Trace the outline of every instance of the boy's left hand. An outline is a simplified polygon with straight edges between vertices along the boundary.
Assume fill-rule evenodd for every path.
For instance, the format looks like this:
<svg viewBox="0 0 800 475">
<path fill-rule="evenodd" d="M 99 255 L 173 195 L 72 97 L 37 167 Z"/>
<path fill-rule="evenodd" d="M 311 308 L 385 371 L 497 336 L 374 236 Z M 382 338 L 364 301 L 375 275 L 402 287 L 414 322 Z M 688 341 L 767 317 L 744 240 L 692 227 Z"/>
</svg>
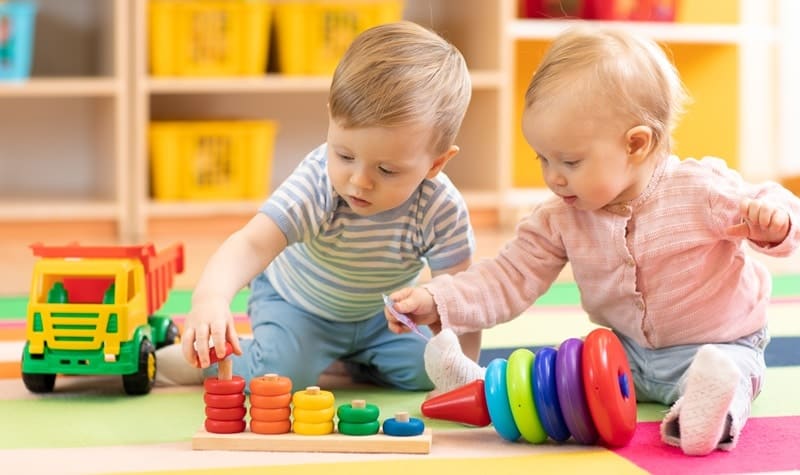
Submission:
<svg viewBox="0 0 800 475">
<path fill-rule="evenodd" d="M 740 204 L 742 216 L 742 222 L 736 225 L 730 226 L 726 231 L 728 235 L 745 238 L 755 242 L 760 245 L 776 245 L 781 243 L 788 235 L 790 227 L 790 218 L 788 213 L 781 208 L 760 200 L 744 199 Z"/>
</svg>

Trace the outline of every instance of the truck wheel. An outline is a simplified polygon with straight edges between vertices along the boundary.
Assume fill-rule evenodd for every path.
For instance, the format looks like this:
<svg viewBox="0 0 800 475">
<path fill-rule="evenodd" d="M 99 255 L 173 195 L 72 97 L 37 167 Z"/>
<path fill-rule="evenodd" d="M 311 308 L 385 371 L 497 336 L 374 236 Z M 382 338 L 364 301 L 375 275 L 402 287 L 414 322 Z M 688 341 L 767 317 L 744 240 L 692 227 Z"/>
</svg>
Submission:
<svg viewBox="0 0 800 475">
<path fill-rule="evenodd" d="M 178 343 L 180 340 L 180 330 L 174 322 L 170 322 L 165 333 L 165 336 L 163 341 L 157 344 L 157 349 L 170 345 Z"/>
<path fill-rule="evenodd" d="M 49 393 L 53 391 L 56 378 L 56 374 L 50 374 L 28 373 L 23 372 L 22 375 L 23 382 L 28 390 L 34 393 Z"/>
<path fill-rule="evenodd" d="M 156 367 L 156 362 L 155 349 L 151 342 L 147 339 L 143 339 L 140 345 L 138 371 L 135 373 L 123 376 L 123 384 L 125 392 L 130 395 L 141 395 L 149 393 L 153 386 L 155 381 Z"/>
</svg>

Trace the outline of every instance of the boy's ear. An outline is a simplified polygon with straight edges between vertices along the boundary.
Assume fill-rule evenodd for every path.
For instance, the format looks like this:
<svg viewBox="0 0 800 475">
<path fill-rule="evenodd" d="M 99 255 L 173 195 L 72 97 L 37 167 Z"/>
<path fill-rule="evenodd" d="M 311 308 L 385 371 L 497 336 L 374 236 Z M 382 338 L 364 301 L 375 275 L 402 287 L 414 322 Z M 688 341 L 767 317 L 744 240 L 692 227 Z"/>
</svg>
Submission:
<svg viewBox="0 0 800 475">
<path fill-rule="evenodd" d="M 448 148 L 448 150 L 439 155 L 433 162 L 431 167 L 426 175 L 426 178 L 431 179 L 435 177 L 445 166 L 449 160 L 453 158 L 460 150 L 458 146 L 453 145 Z"/>
<path fill-rule="evenodd" d="M 653 146 L 653 130 L 648 126 L 640 125 L 631 128 L 626 133 L 625 138 L 627 155 L 633 160 L 637 162 L 642 161 L 649 156 Z"/>
</svg>

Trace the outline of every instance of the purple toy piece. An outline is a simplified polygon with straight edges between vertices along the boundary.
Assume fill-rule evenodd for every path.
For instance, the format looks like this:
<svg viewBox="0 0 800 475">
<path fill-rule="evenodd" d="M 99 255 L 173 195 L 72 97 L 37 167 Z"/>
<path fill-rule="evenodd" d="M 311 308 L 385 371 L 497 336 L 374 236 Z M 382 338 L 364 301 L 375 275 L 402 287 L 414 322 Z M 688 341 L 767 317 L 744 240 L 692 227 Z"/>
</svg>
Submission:
<svg viewBox="0 0 800 475">
<path fill-rule="evenodd" d="M 394 303 L 392 299 L 387 295 L 383 294 L 382 296 L 386 307 L 388 308 L 390 312 L 395 318 L 406 326 L 422 338 L 427 341 L 430 339 L 428 336 L 421 332 L 417 326 L 407 315 L 400 313 L 394 309 Z"/>
<path fill-rule="evenodd" d="M 595 444 L 598 438 L 598 433 L 589 409 L 584 390 L 582 371 L 582 354 L 583 344 L 582 340 L 575 338 L 569 338 L 559 346 L 556 357 L 556 381 L 558 398 L 564 420 L 574 439 L 579 443 L 587 445 Z"/>
<path fill-rule="evenodd" d="M 557 352 L 554 348 L 544 347 L 537 352 L 533 367 L 533 392 L 536 409 L 545 432 L 554 440 L 558 442 L 564 442 L 571 436 L 565 421 L 557 394 L 556 364 Z"/>
</svg>

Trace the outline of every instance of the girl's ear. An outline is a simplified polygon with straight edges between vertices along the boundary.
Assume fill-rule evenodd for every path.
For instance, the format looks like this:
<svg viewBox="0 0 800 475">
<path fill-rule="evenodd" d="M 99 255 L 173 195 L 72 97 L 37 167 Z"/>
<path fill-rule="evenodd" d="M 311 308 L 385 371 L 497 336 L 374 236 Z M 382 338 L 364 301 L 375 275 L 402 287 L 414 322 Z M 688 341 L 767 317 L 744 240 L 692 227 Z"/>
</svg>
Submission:
<svg viewBox="0 0 800 475">
<path fill-rule="evenodd" d="M 448 148 L 448 150 L 439 155 L 433 162 L 431 167 L 426 175 L 426 178 L 431 179 L 435 177 L 445 166 L 449 160 L 453 158 L 460 150 L 458 146 L 453 145 Z"/>
<path fill-rule="evenodd" d="M 626 147 L 626 151 L 629 158 L 637 162 L 642 161 L 649 156 L 653 146 L 653 131 L 649 126 L 639 125 L 628 130 L 625 135 Z"/>
</svg>

